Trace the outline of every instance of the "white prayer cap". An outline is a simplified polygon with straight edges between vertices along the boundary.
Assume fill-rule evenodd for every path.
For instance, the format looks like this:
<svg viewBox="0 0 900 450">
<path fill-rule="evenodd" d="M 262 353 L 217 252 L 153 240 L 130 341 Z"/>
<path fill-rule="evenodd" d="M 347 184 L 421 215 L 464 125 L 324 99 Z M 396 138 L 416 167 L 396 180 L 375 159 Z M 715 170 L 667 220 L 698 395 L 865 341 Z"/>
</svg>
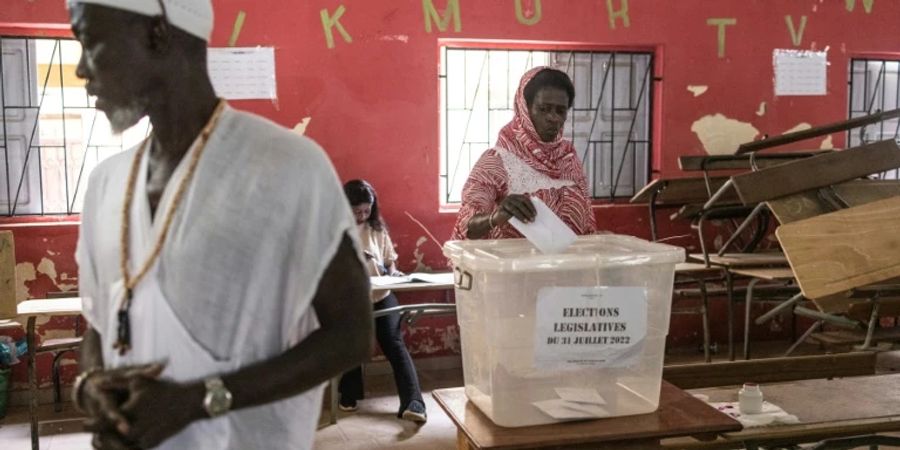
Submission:
<svg viewBox="0 0 900 450">
<path fill-rule="evenodd" d="M 77 4 L 95 4 L 153 17 L 162 15 L 162 10 L 159 3 L 164 2 L 166 16 L 170 24 L 183 30 L 208 42 L 213 26 L 213 9 L 211 0 L 67 0 L 67 5 L 71 7 Z"/>
</svg>

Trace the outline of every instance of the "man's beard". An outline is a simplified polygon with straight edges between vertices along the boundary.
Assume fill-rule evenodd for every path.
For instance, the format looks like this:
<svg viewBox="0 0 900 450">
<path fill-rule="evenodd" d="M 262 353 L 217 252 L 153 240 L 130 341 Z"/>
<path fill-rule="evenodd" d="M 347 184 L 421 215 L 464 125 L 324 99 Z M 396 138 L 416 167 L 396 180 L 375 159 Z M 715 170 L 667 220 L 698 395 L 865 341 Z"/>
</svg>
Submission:
<svg viewBox="0 0 900 450">
<path fill-rule="evenodd" d="M 107 117 L 114 135 L 120 135 L 125 131 L 138 123 L 146 114 L 146 109 L 141 101 L 135 100 L 126 105 L 113 107 L 111 110 L 106 112 Z"/>
</svg>

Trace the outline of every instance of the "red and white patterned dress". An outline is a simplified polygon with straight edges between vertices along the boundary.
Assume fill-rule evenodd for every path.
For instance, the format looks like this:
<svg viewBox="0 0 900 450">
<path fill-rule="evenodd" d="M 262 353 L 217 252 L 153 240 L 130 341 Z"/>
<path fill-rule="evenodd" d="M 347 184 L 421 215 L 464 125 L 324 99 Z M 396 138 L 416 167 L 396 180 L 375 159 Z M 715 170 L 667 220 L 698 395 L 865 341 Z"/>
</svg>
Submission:
<svg viewBox="0 0 900 450">
<path fill-rule="evenodd" d="M 492 213 L 499 207 L 499 203 L 510 194 L 522 194 L 538 197 L 568 225 L 575 233 L 581 235 L 594 233 L 596 228 L 583 167 L 571 142 L 562 138 L 562 131 L 553 142 L 542 142 L 532 124 L 524 96 L 524 88 L 535 75 L 548 67 L 536 67 L 523 76 L 516 94 L 515 115 L 512 121 L 501 130 L 496 146 L 484 153 L 472 169 L 462 192 L 462 204 L 451 239 L 458 240 L 465 239 L 469 221 L 476 215 Z M 492 229 L 484 238 L 494 239 L 523 237 L 508 223 Z"/>
</svg>

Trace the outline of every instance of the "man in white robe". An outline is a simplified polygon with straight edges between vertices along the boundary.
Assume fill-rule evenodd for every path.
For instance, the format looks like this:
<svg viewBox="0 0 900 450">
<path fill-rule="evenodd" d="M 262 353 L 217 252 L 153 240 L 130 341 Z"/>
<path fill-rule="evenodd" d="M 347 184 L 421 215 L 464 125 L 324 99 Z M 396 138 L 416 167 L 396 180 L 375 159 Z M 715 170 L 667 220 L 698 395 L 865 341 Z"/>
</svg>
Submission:
<svg viewBox="0 0 900 450">
<path fill-rule="evenodd" d="M 233 449 L 270 448 L 311 449 L 322 400 L 323 382 L 368 358 L 372 323 L 368 279 L 361 264 L 353 217 L 329 159 L 317 144 L 256 116 L 231 109 L 215 96 L 206 70 L 206 42 L 213 24 L 211 0 L 68 0 L 73 31 L 85 49 L 77 71 L 115 129 L 122 130 L 148 115 L 154 131 L 145 144 L 104 161 L 93 171 L 86 194 L 77 256 L 84 314 L 90 325 L 81 351 L 81 374 L 76 385 L 75 400 L 86 412 L 96 448 Z"/>
</svg>

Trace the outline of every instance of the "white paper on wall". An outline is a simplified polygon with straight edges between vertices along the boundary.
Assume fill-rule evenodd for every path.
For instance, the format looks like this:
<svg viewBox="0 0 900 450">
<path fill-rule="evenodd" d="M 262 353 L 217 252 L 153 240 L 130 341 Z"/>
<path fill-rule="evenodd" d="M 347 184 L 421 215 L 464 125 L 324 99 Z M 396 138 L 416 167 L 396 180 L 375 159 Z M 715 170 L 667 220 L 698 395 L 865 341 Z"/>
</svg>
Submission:
<svg viewBox="0 0 900 450">
<path fill-rule="evenodd" d="M 827 51 L 817 51 L 786 49 L 775 49 L 773 53 L 773 61 L 775 84 L 775 96 L 814 96 L 827 94 Z"/>
<path fill-rule="evenodd" d="M 209 48 L 208 53 L 208 70 L 216 94 L 220 97 L 231 100 L 264 99 L 276 100 L 277 96 L 274 49 L 270 47 L 248 47 L 236 48 Z"/>
<path fill-rule="evenodd" d="M 614 287 L 596 286 L 592 287 L 544 287 L 538 293 L 536 316 L 534 366 L 543 369 L 559 369 L 593 367 L 627 367 L 637 362 L 642 352 L 647 331 L 647 293 L 644 287 Z"/>
</svg>

